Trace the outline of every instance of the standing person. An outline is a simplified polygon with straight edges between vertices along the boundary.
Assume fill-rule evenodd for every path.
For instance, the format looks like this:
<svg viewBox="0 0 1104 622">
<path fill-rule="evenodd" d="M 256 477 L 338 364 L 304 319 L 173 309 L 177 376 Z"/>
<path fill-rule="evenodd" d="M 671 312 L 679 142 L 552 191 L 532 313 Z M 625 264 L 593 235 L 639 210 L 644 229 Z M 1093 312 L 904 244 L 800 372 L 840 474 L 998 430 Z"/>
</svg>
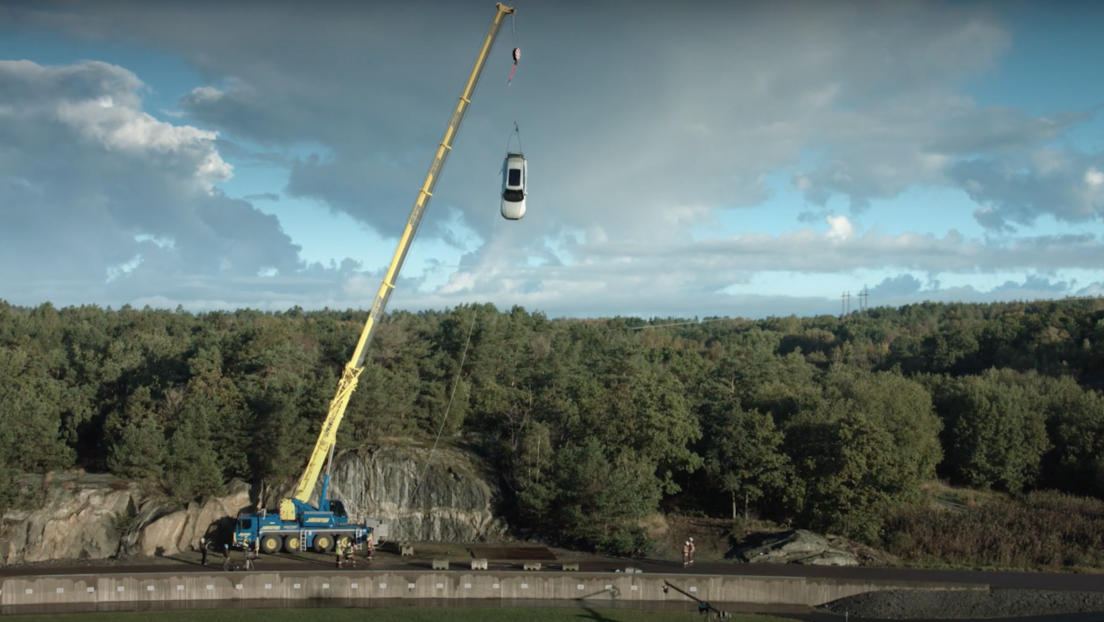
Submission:
<svg viewBox="0 0 1104 622">
<path fill-rule="evenodd" d="M 373 556 L 374 548 L 373 536 L 370 533 L 366 541 L 366 563 L 370 564 Z"/>
<path fill-rule="evenodd" d="M 689 550 L 690 543 L 689 541 L 685 541 L 682 550 L 683 563 L 684 567 L 688 565 L 689 561 L 690 549 Z"/>
<path fill-rule="evenodd" d="M 357 547 L 355 542 L 351 542 L 348 546 L 348 553 L 349 551 L 348 561 L 352 561 L 352 567 L 355 568 L 356 564 L 355 552 Z"/>
<path fill-rule="evenodd" d="M 342 561 L 342 546 L 340 542 L 337 542 L 334 549 L 335 555 L 336 567 L 340 569 L 343 567 Z"/>
<path fill-rule="evenodd" d="M 259 560 L 260 554 L 259 549 L 260 543 L 260 539 L 259 537 L 253 540 L 252 547 L 252 551 L 254 560 Z"/>
<path fill-rule="evenodd" d="M 223 565 L 224 571 L 229 571 L 231 561 L 229 544 L 224 544 L 224 560 Z"/>
<path fill-rule="evenodd" d="M 692 565 L 694 561 L 694 558 L 695 547 L 692 536 L 688 541 L 689 557 L 689 564 Z"/>
<path fill-rule="evenodd" d="M 199 545 L 201 553 L 201 565 L 206 567 L 207 563 L 207 559 L 209 544 L 208 539 L 204 536 L 200 538 Z"/>
<path fill-rule="evenodd" d="M 352 543 L 346 543 L 342 548 L 342 552 L 344 564 L 348 566 L 350 559 L 351 549 Z"/>
</svg>

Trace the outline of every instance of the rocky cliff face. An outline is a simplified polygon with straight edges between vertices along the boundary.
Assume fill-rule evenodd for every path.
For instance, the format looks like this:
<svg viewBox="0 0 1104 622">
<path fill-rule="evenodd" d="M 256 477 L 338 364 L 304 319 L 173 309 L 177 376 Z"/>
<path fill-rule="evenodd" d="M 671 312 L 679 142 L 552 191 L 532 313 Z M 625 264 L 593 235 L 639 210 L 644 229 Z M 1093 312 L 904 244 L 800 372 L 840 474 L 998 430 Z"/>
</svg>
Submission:
<svg viewBox="0 0 1104 622">
<path fill-rule="evenodd" d="M 347 452 L 335 457 L 330 497 L 344 499 L 351 519 L 377 518 L 388 524 L 390 540 L 471 542 L 497 540 L 504 535 L 506 525 L 493 514 L 497 491 L 478 470 L 478 462 L 465 452 L 451 448 L 439 448 L 431 454 L 430 449 L 409 447 L 386 447 L 370 452 Z M 275 507 L 280 498 L 273 496 L 265 500 L 268 507 Z M 317 503 L 321 489 L 320 482 L 311 499 Z"/>
<path fill-rule="evenodd" d="M 137 485 L 110 475 L 65 472 L 45 475 L 23 475 L 17 480 L 32 509 L 7 511 L 0 519 L 0 564 L 30 563 L 58 559 L 99 559 L 123 555 L 172 555 L 195 547 L 201 535 L 217 532 L 226 535 L 238 514 L 254 506 L 247 483 L 230 482 L 223 494 L 182 506 L 144 495 Z M 493 515 L 496 491 L 478 471 L 478 462 L 462 451 L 442 447 L 430 455 L 429 449 L 389 447 L 362 453 L 346 452 L 335 459 L 331 497 L 344 499 L 352 519 L 379 518 L 389 525 L 389 540 L 442 541 L 485 541 L 499 539 L 505 532 L 505 524 Z M 292 490 L 290 485 L 264 496 L 263 504 L 271 510 Z M 321 483 L 311 501 L 317 501 Z"/>
<path fill-rule="evenodd" d="M 120 534 L 128 529 L 141 497 L 138 487 L 113 476 L 66 472 L 43 475 L 22 475 L 15 482 L 36 509 L 11 511 L 0 517 L 0 559 L 5 565 L 58 559 L 99 559 L 115 555 L 119 548 Z"/>
<path fill-rule="evenodd" d="M 432 455 L 428 449 L 385 448 L 366 456 L 347 454 L 336 464 L 335 493 L 355 511 L 364 517 L 380 518 L 389 524 L 391 540 L 475 542 L 497 540 L 505 534 L 506 524 L 495 516 L 495 505 L 498 492 L 478 470 L 478 464 L 468 455 L 458 450 L 438 448 Z"/>
<path fill-rule="evenodd" d="M 171 555 L 184 551 L 197 549 L 199 538 L 220 530 L 227 538 L 232 531 L 234 519 L 242 512 L 251 508 L 249 485 L 236 480 L 228 485 L 224 494 L 188 504 L 182 509 L 167 512 L 165 507 L 149 503 L 136 518 L 134 527 L 121 541 L 121 553 L 151 556 Z"/>
</svg>

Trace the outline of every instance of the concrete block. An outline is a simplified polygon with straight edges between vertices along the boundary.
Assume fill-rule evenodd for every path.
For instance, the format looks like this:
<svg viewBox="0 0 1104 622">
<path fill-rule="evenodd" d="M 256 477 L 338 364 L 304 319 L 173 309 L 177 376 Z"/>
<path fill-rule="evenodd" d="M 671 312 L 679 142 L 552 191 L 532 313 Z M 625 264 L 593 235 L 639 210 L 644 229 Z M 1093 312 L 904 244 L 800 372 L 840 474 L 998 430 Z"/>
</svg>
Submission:
<svg viewBox="0 0 1104 622">
<path fill-rule="evenodd" d="M 411 546 L 407 546 L 405 545 L 401 547 L 401 556 L 414 556 L 414 548 Z"/>
<path fill-rule="evenodd" d="M 539 571 L 541 568 L 541 562 L 528 562 L 523 564 L 523 570 L 535 570 Z"/>
<path fill-rule="evenodd" d="M 576 564 L 563 564 L 561 567 L 563 571 L 575 571 L 575 572 L 579 571 L 579 564 L 575 563 Z"/>
<path fill-rule="evenodd" d="M 433 559 L 432 562 L 432 570 L 449 570 L 449 561 L 446 559 Z"/>
<path fill-rule="evenodd" d="M 472 559 L 471 562 L 471 570 L 488 570 L 488 559 Z"/>
</svg>

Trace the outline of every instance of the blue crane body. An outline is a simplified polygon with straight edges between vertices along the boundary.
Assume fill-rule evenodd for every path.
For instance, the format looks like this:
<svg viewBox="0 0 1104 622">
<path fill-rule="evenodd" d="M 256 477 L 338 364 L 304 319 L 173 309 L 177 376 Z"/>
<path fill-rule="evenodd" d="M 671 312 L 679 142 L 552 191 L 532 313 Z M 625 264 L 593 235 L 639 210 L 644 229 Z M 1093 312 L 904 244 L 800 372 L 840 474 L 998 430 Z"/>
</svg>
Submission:
<svg viewBox="0 0 1104 622">
<path fill-rule="evenodd" d="M 321 500 L 317 509 L 308 503 L 296 502 L 296 519 L 290 521 L 282 520 L 278 512 L 262 512 L 239 515 L 235 529 L 235 545 L 245 548 L 251 548 L 254 542 L 259 542 L 259 549 L 267 553 L 273 553 L 282 549 L 286 552 L 313 550 L 321 553 L 333 550 L 335 543 L 362 545 L 369 536 L 377 542 L 386 536 L 386 526 L 377 521 L 367 521 L 363 524 L 350 523 L 343 500 L 327 498 L 330 475 L 326 473 L 323 480 Z"/>
</svg>

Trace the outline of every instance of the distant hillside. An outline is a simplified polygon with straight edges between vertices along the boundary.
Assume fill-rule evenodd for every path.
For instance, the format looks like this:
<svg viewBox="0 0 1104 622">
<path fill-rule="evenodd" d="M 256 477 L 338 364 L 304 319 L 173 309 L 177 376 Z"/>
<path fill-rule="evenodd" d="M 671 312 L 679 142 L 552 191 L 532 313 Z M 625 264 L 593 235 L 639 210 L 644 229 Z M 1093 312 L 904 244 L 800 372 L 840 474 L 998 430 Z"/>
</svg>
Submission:
<svg viewBox="0 0 1104 622">
<path fill-rule="evenodd" d="M 939 476 L 959 485 L 1015 493 L 1045 488 L 1104 497 L 1104 299 L 1037 303 L 927 304 L 869 310 L 846 317 L 683 320 L 550 320 L 541 314 L 477 304 L 442 312 L 392 313 L 381 325 L 339 435 L 341 448 L 386 443 L 395 438 L 443 439 L 474 447 L 500 479 L 503 512 L 514 528 L 573 543 L 623 552 L 645 546 L 640 520 L 660 509 L 718 516 L 749 515 L 874 542 L 886 538 L 886 517 L 923 497 L 919 486 Z M 367 313 L 357 311 L 221 312 L 197 314 L 156 310 L 40 307 L 18 308 L 0 302 L 0 469 L 0 507 L 18 505 L 10 480 L 17 473 L 77 467 L 120 475 L 182 501 L 215 490 L 230 479 L 284 481 L 300 472 Z M 455 387 L 447 422 L 442 419 Z"/>
</svg>

